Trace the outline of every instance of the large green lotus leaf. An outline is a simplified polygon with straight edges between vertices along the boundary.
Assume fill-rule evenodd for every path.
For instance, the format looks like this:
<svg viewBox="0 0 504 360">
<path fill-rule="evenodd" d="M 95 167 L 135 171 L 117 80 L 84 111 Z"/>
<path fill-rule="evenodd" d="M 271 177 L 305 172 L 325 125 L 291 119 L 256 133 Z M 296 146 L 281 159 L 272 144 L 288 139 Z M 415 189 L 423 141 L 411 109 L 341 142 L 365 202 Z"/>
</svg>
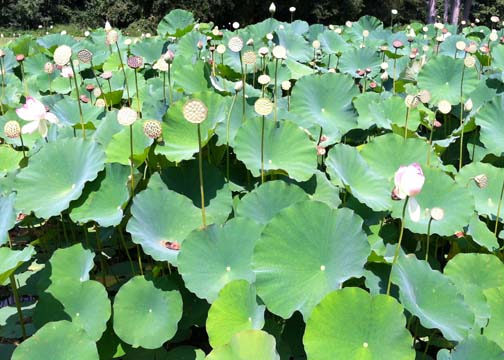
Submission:
<svg viewBox="0 0 504 360">
<path fill-rule="evenodd" d="M 504 98 L 502 95 L 496 97 L 488 103 L 483 105 L 475 116 L 476 124 L 480 126 L 480 139 L 490 153 L 492 153 L 498 156 L 502 156 L 504 152 L 502 144 L 504 143 L 504 123 L 501 119 L 502 114 L 504 111 Z"/>
<path fill-rule="evenodd" d="M 7 174 L 7 173 L 17 169 L 19 167 L 19 163 L 23 157 L 22 152 L 14 150 L 11 146 L 5 145 L 0 145 L 0 177 L 2 177 Z"/>
<path fill-rule="evenodd" d="M 339 141 L 344 134 L 350 130 L 357 127 L 357 115 L 352 105 L 352 98 L 360 94 L 352 78 L 347 75 L 329 73 L 320 76 L 316 75 L 305 76 L 298 80 L 292 91 L 291 104 L 291 112 L 299 117 L 303 121 L 299 125 L 308 128 L 314 125 L 322 126 L 324 135 L 328 136 L 328 144 L 333 144 Z M 338 90 L 338 96 L 334 96 L 334 89 Z"/>
<path fill-rule="evenodd" d="M 421 115 L 418 108 L 410 109 L 408 114 L 407 108 L 404 102 L 404 99 L 398 96 L 392 96 L 387 99 L 380 102 L 371 108 L 375 116 L 375 121 L 377 124 L 381 124 L 385 123 L 389 125 L 384 128 L 391 129 L 397 127 L 401 128 L 400 135 L 404 135 L 404 128 L 406 124 L 406 116 L 408 116 L 408 130 L 412 132 L 416 131 L 421 122 Z"/>
<path fill-rule="evenodd" d="M 496 237 L 493 232 L 489 230 L 487 224 L 481 221 L 480 221 L 479 217 L 476 212 L 471 217 L 468 228 L 466 233 L 471 236 L 474 242 L 480 245 L 486 247 L 490 251 L 494 251 L 500 248 Z"/>
<path fill-rule="evenodd" d="M 127 126 L 122 128 L 119 132 L 114 134 L 106 146 L 106 160 L 109 164 L 114 162 L 129 166 L 131 154 L 130 145 L 130 128 Z M 153 140 L 146 136 L 143 131 L 143 121 L 136 121 L 133 125 L 133 146 L 134 162 L 138 164 L 142 163 L 146 158 L 148 154 L 148 147 L 152 144 Z M 116 119 L 112 120 L 117 122 Z"/>
<path fill-rule="evenodd" d="M 92 251 L 87 249 L 84 249 L 81 244 L 76 244 L 67 248 L 57 249 L 53 254 L 50 260 L 51 267 L 50 274 L 50 279 L 52 283 L 63 282 L 75 283 L 89 280 L 89 273 L 94 266 L 94 255 Z"/>
<path fill-rule="evenodd" d="M 131 54 L 142 57 L 145 63 L 153 64 L 160 58 L 162 54 L 165 41 L 158 37 L 151 37 L 138 42 L 131 46 Z"/>
<path fill-rule="evenodd" d="M 232 194 L 229 185 L 220 170 L 204 161 L 203 164 L 204 187 L 205 197 L 205 207 L 207 223 L 216 223 L 220 224 L 225 222 L 232 210 Z M 199 170 L 197 161 L 184 162 L 184 166 L 174 167 L 170 167 L 164 170 L 161 174 L 163 181 L 167 184 L 168 188 L 191 199 L 193 203 L 197 208 L 201 209 L 201 199 L 199 177 Z"/>
<path fill-rule="evenodd" d="M 334 290 L 340 288 L 342 283 L 349 278 L 361 276 L 364 271 L 363 267 L 370 252 L 370 247 L 362 228 L 363 220 L 348 209 L 333 209 L 324 203 L 313 201 L 303 201 L 282 210 L 267 224 L 254 250 L 253 267 L 257 277 L 256 284 L 258 293 L 270 311 L 284 318 L 288 318 L 298 309 L 306 320 L 313 309 L 325 295 Z"/>
<path fill-rule="evenodd" d="M 179 37 L 185 33 L 191 30 L 194 25 L 195 20 L 193 14 L 188 11 L 180 9 L 176 9 L 171 11 L 164 17 L 158 25 L 157 30 L 158 34 L 163 37 L 167 36 L 167 35 Z"/>
<path fill-rule="evenodd" d="M 236 207 L 236 216 L 249 218 L 261 224 L 267 224 L 278 212 L 287 207 L 300 201 L 308 200 L 308 195 L 299 187 L 280 180 L 275 181 L 268 181 L 244 196 L 240 201 Z"/>
<path fill-rule="evenodd" d="M 298 34 L 292 31 L 280 30 L 275 33 L 278 37 L 279 46 L 280 45 L 286 48 L 288 57 L 300 62 L 307 62 L 313 58 L 313 51 L 304 38 Z"/>
<path fill-rule="evenodd" d="M 359 70 L 364 70 L 368 68 L 372 70 L 370 74 L 367 74 L 368 78 L 372 78 L 378 74 L 380 70 L 381 59 L 378 53 L 373 49 L 367 47 L 361 48 L 354 47 L 344 52 L 340 59 L 338 69 L 342 72 L 350 75 L 354 77 L 359 77 L 356 72 Z"/>
<path fill-rule="evenodd" d="M 504 349 L 504 328 L 502 325 L 504 322 L 504 288 L 502 285 L 501 287 L 484 290 L 484 294 L 490 306 L 490 319 L 488 325 L 484 330 L 484 333 L 486 337 L 495 342 L 502 348 Z"/>
<path fill-rule="evenodd" d="M 275 339 L 272 335 L 260 330 L 244 330 L 234 335 L 229 343 L 213 350 L 206 358 L 206 360 L 248 360 L 252 359 L 269 360 L 280 360 L 280 357 L 277 352 Z"/>
<path fill-rule="evenodd" d="M 441 100 L 445 100 L 455 105 L 460 103 L 460 88 L 463 75 L 463 96 L 466 101 L 468 96 L 478 85 L 479 82 L 476 68 L 466 68 L 462 59 L 454 59 L 448 56 L 440 55 L 434 57 L 425 64 L 418 75 L 418 88 L 427 90 L 432 94 L 431 103 L 436 104 Z M 461 74 L 464 69 L 464 75 Z"/>
<path fill-rule="evenodd" d="M 114 300 L 114 320 L 113 324 L 114 330 L 121 340 L 131 345 L 135 348 L 140 346 L 147 349 L 155 349 L 162 346 L 162 344 L 173 337 L 177 330 L 177 325 L 182 316 L 182 298 L 179 292 L 175 290 L 171 291 L 164 291 L 154 286 L 153 283 L 140 276 L 136 276 L 131 279 L 120 288 Z"/>
<path fill-rule="evenodd" d="M 229 140 L 229 145 L 232 147 L 236 146 L 234 140 L 238 131 L 241 127 L 243 123 L 242 107 L 243 101 L 242 96 L 238 93 L 233 104 L 233 100 L 228 98 L 228 104 L 230 113 L 227 113 L 225 121 L 219 122 L 215 128 L 215 132 L 218 136 L 217 145 L 225 145 Z M 249 104 L 246 100 L 245 102 L 246 110 L 245 110 L 247 114 L 253 114 L 254 112 L 253 103 Z"/>
<path fill-rule="evenodd" d="M 141 245 L 144 252 L 159 261 L 168 261 L 176 266 L 179 251 L 167 247 L 168 243 L 176 243 L 181 244 L 191 231 L 201 226 L 201 210 L 194 206 L 190 199 L 167 188 L 157 173 L 150 178 L 148 188 L 134 197 L 131 212 L 132 216 L 127 225 L 127 231 L 131 234 L 133 242 Z"/>
<path fill-rule="evenodd" d="M 95 342 L 89 339 L 83 329 L 76 325 L 68 321 L 49 322 L 36 332 L 33 336 L 21 343 L 16 349 L 13 354 L 12 360 L 26 360 L 39 359 L 66 360 L 78 357 L 79 360 L 98 360 L 99 356 Z"/>
<path fill-rule="evenodd" d="M 470 192 L 465 188 L 461 186 L 448 175 L 439 169 L 422 166 L 423 171 L 425 178 L 425 182 L 421 191 L 415 198 L 420 207 L 420 219 L 416 222 L 412 220 L 407 216 L 404 226 L 413 232 L 421 234 L 426 234 L 430 217 L 430 209 L 437 207 L 443 209 L 444 213 L 444 217 L 438 221 L 432 221 L 431 226 L 431 234 L 438 234 L 444 236 L 450 236 L 463 229 L 469 223 L 474 211 L 474 199 Z M 401 218 L 404 201 L 394 201 L 392 215 L 395 218 Z"/>
<path fill-rule="evenodd" d="M 251 329 L 260 330 L 264 325 L 264 317 L 265 305 L 257 305 L 256 292 L 255 287 L 244 280 L 236 280 L 227 284 L 220 292 L 218 297 L 209 309 L 206 327 L 209 338 L 210 345 L 215 348 L 229 343 L 233 335 L 241 331 Z"/>
<path fill-rule="evenodd" d="M 476 316 L 476 328 L 479 332 L 480 328 L 486 326 L 490 314 L 490 310 L 483 293 L 484 290 L 501 286 L 504 282 L 504 265 L 496 256 L 487 254 L 467 253 L 468 254 L 460 253 L 449 261 L 444 270 L 445 275 L 453 282 L 459 291 L 464 297 L 465 301 L 472 309 Z"/>
<path fill-rule="evenodd" d="M 426 142 L 417 138 L 409 138 L 404 140 L 403 136 L 392 134 L 375 137 L 374 140 L 362 146 L 361 151 L 362 156 L 374 171 L 388 180 L 391 192 L 394 185 L 394 175 L 400 166 L 408 165 L 415 162 L 418 163 L 425 169 L 427 162 L 427 154 L 430 153 L 430 166 L 438 166 L 441 164 L 440 160 Z"/>
<path fill-rule="evenodd" d="M 467 338 L 461 341 L 454 349 L 451 353 L 445 349 L 440 350 L 437 355 L 437 360 L 473 360 L 477 359 L 494 360 L 500 360 L 504 359 L 504 351 L 496 343 L 481 335 Z"/>
<path fill-rule="evenodd" d="M 21 251 L 13 250 L 7 247 L 0 247 L 0 285 L 4 285 L 4 284 L 11 274 L 20 266 L 31 259 L 35 252 L 35 250 L 32 246 L 28 246 Z"/>
<path fill-rule="evenodd" d="M 34 317 L 35 324 L 39 327 L 52 321 L 56 321 L 66 319 L 70 319 L 72 322 L 85 330 L 88 337 L 94 341 L 98 341 L 101 337 L 106 328 L 106 325 L 111 315 L 111 307 L 107 292 L 105 288 L 101 283 L 91 280 L 80 283 L 75 281 L 62 281 L 54 280 L 57 281 L 50 285 L 46 293 L 41 294 L 38 301 Z"/>
<path fill-rule="evenodd" d="M 5 339 L 18 339 L 22 338 L 23 334 L 20 324 L 19 317 L 15 303 L 15 301 L 8 301 L 0 310 L 0 336 Z M 21 297 L 21 310 L 25 319 L 33 317 L 35 303 L 25 303 Z M 33 335 L 37 329 L 33 323 L 33 322 L 26 321 L 25 326 L 26 335 L 29 336 Z M 11 359 L 11 357 L 4 356 L 4 355 L 0 346 L 0 359 Z M 20 280 L 20 275 L 16 276 L 16 281 L 20 286 L 20 289 L 23 286 Z"/>
<path fill-rule="evenodd" d="M 292 122 L 288 121 L 278 122 L 277 124 L 270 120 L 264 120 L 264 168 L 265 172 L 272 170 L 279 170 L 287 173 L 288 176 L 298 181 L 306 181 L 312 176 L 316 166 L 316 149 L 315 145 L 308 137 L 305 132 Z M 261 149 L 262 119 L 258 118 L 251 118 L 246 121 L 238 131 L 235 140 L 235 151 L 237 158 L 243 162 L 256 178 L 261 175 Z"/>
<path fill-rule="evenodd" d="M 310 196 L 312 200 L 323 202 L 333 208 L 337 208 L 341 205 L 340 192 L 340 188 L 332 184 L 325 173 L 320 172 L 322 171 L 317 170 L 314 174 L 311 179 L 306 182 L 299 184 Z"/>
<path fill-rule="evenodd" d="M 17 191 L 16 208 L 25 213 L 34 212 L 37 217 L 48 218 L 59 214 L 68 207 L 71 201 L 76 199 L 81 195 L 86 182 L 94 180 L 100 171 L 104 168 L 105 154 L 101 146 L 97 142 L 75 138 L 67 138 L 45 144 L 40 151 L 31 157 L 28 166 L 20 171 L 16 178 L 15 186 Z"/>
<path fill-rule="evenodd" d="M 459 341 L 466 337 L 474 322 L 474 315 L 456 288 L 447 277 L 437 271 L 431 269 L 428 263 L 422 260 L 418 260 L 414 255 L 400 257 L 398 262 L 393 267 L 391 275 L 392 282 L 399 286 L 399 295 L 401 303 L 410 313 L 417 316 L 424 327 L 439 329 L 446 339 L 450 340 Z"/>
<path fill-rule="evenodd" d="M 175 90 L 188 94 L 192 94 L 194 93 L 208 91 L 211 86 L 209 81 L 210 69 L 203 60 L 195 63 L 182 56 L 176 56 L 172 65 L 172 70 L 171 70 L 173 85 Z"/>
<path fill-rule="evenodd" d="M 342 359 L 386 359 L 409 360 L 415 359 L 415 352 L 411 346 L 411 336 L 405 327 L 406 319 L 403 313 L 404 309 L 394 298 L 384 295 L 373 296 L 359 288 L 344 288 L 344 289 L 330 293 L 316 306 L 308 320 L 303 342 L 309 359 L 325 360 Z"/>
<path fill-rule="evenodd" d="M 83 196 L 79 199 L 77 204 L 74 204 L 70 216 L 73 221 L 83 223 L 91 221 L 95 221 L 101 226 L 105 227 L 118 225 L 121 222 L 123 215 L 122 205 L 127 201 L 129 196 L 127 184 L 130 173 L 130 167 L 114 163 L 112 164 L 106 164 L 105 170 L 101 172 L 97 179 L 96 179 L 85 188 Z"/>
<path fill-rule="evenodd" d="M 340 179 L 345 185 L 350 187 L 352 193 L 358 200 L 374 210 L 379 211 L 388 210 L 391 206 L 391 199 L 390 195 L 391 191 L 387 180 L 373 171 L 362 158 L 357 149 L 348 145 L 340 144 L 336 144 L 329 152 L 326 162 L 328 172 L 333 180 Z"/>
<path fill-rule="evenodd" d="M 333 54 L 340 54 L 344 52 L 349 48 L 349 44 L 337 33 L 331 30 L 326 30 L 318 35 L 318 39 L 321 43 L 321 47 L 326 53 Z M 334 64 L 336 64 L 336 59 L 334 59 Z"/>
<path fill-rule="evenodd" d="M 49 34 L 39 38 L 36 41 L 39 45 L 51 51 L 55 50 L 57 46 L 63 45 L 67 45 L 72 47 L 76 44 L 76 40 L 71 36 L 66 34 L 62 34 L 58 33 L 59 34 Z"/>
<path fill-rule="evenodd" d="M 183 242 L 178 260 L 179 272 L 182 276 L 187 288 L 201 298 L 205 298 L 211 303 L 216 299 L 221 289 L 232 280 L 243 279 L 253 283 L 256 278 L 251 266 L 251 260 L 255 244 L 261 233 L 262 226 L 249 219 L 241 218 L 234 218 L 222 226 L 210 225 L 206 229 L 193 231 Z"/>
<path fill-rule="evenodd" d="M 198 47 L 198 43 L 205 44 L 207 40 L 205 35 L 199 32 L 194 31 L 186 34 L 178 41 L 176 51 L 177 56 L 182 56 L 187 59 L 192 59 L 194 63 L 198 58 L 198 56 L 202 51 L 206 51 L 206 49 L 201 49 Z"/>
<path fill-rule="evenodd" d="M 298 80 L 299 79 L 304 76 L 310 75 L 313 74 L 313 68 L 310 67 L 291 59 L 288 59 L 284 62 L 287 68 L 290 72 L 290 79 Z"/>
<path fill-rule="evenodd" d="M 163 137 L 165 141 L 165 145 L 156 147 L 156 154 L 161 154 L 167 157 L 168 160 L 176 162 L 191 159 L 194 154 L 198 152 L 198 134 L 196 125 L 187 121 L 183 115 L 183 108 L 188 99 L 183 99 L 174 103 L 169 109 L 165 117 L 163 124 Z M 202 147 L 206 144 L 212 136 L 217 123 L 226 121 L 227 115 L 227 102 L 225 98 L 215 93 L 209 92 L 201 92 L 193 95 L 193 98 L 201 100 L 208 107 L 208 115 L 206 120 L 200 124 Z"/>
<path fill-rule="evenodd" d="M 0 218 L 0 247 L 8 242 L 8 231 L 13 228 L 16 222 L 16 215 L 14 207 L 15 200 L 16 194 L 12 193 L 8 195 L 4 195 L 0 193 L 0 214 L 2 214 Z"/>
<path fill-rule="evenodd" d="M 179 346 L 169 351 L 166 355 L 166 360 L 205 360 L 205 353 L 201 350 L 195 348 L 191 346 Z"/>
<path fill-rule="evenodd" d="M 61 123 L 67 125 L 72 125 L 79 124 L 80 122 L 79 108 L 76 100 L 68 96 L 64 96 L 61 100 L 57 102 L 52 106 L 51 111 L 54 115 L 56 115 Z M 92 122 L 94 121 L 103 114 L 104 110 L 102 107 L 97 107 L 90 104 L 81 102 L 81 106 L 82 110 L 84 123 Z"/>
</svg>

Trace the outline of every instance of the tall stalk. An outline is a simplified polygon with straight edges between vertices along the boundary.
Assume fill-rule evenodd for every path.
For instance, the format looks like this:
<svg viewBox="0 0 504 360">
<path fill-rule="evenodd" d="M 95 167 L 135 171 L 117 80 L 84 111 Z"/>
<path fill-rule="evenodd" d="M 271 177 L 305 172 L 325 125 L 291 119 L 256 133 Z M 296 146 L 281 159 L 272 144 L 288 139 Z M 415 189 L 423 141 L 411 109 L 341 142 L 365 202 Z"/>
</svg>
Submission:
<svg viewBox="0 0 504 360">
<path fill-rule="evenodd" d="M 82 134 L 84 141 L 86 138 L 86 134 L 82 109 L 80 98 L 79 90 L 77 82 L 77 73 L 75 72 L 75 68 L 71 59 L 70 62 L 73 74 L 74 84 L 75 85 L 76 97 L 78 105 L 80 119 Z"/>
<path fill-rule="evenodd" d="M 459 163 L 458 170 L 460 171 L 462 167 L 463 159 L 463 149 L 464 131 L 464 127 L 465 127 L 463 115 L 464 110 L 463 91 L 463 86 L 465 70 L 465 65 L 463 65 L 462 72 L 460 87 L 460 120 L 461 134 L 460 138 L 459 157 Z"/>
<path fill-rule="evenodd" d="M 390 295 L 392 273 L 394 265 L 396 264 L 403 237 L 406 208 L 409 200 L 409 196 L 407 196 L 404 203 L 402 212 L 401 225 L 399 239 L 395 251 L 392 264 L 387 286 L 386 295 Z"/>
<path fill-rule="evenodd" d="M 206 218 L 205 207 L 204 186 L 203 177 L 202 156 L 202 147 L 200 123 L 197 124 L 198 142 L 198 150 L 199 148 L 198 157 L 199 174 L 200 186 L 201 206 L 202 218 L 203 228 L 206 228 Z"/>
<path fill-rule="evenodd" d="M 128 101 L 128 106 L 131 106 L 130 95 L 128 83 L 124 65 L 121 54 L 119 46 L 119 45 L 116 41 L 116 46 L 118 54 L 120 60 L 121 68 L 123 73 L 125 85 L 127 93 Z"/>
<path fill-rule="evenodd" d="M 496 217 L 496 221 L 495 225 L 494 232 L 495 237 L 497 237 L 497 233 L 498 229 L 500 214 L 503 200 L 504 190 L 504 180 L 501 189 L 499 201 L 497 209 Z"/>
<path fill-rule="evenodd" d="M 230 174 L 229 169 L 230 171 L 230 154 L 229 149 L 230 129 L 230 120 L 233 108 L 236 101 L 237 95 L 238 94 L 235 94 L 232 99 L 232 101 L 228 114 L 226 126 L 226 178 L 229 183 Z"/>
</svg>

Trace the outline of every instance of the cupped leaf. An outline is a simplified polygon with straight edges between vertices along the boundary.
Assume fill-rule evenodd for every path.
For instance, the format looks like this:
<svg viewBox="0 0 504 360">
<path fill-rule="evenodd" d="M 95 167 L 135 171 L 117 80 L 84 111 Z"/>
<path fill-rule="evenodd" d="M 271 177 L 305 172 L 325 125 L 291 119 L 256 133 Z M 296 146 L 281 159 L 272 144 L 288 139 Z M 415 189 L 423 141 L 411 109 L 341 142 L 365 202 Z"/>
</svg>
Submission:
<svg viewBox="0 0 504 360">
<path fill-rule="evenodd" d="M 13 354 L 12 360 L 46 359 L 59 360 L 67 360 L 75 357 L 77 353 L 80 360 L 98 360 L 99 356 L 95 342 L 89 339 L 83 329 L 68 321 L 49 322 L 32 336 L 17 347 Z"/>
<path fill-rule="evenodd" d="M 76 199 L 81 195 L 86 182 L 94 180 L 100 171 L 104 168 L 105 154 L 101 146 L 97 142 L 73 138 L 67 138 L 46 144 L 40 151 L 31 157 L 28 166 L 22 170 L 16 177 L 15 187 L 17 191 L 16 208 L 25 213 L 34 212 L 37 217 L 46 218 L 59 214 L 68 207 L 71 201 Z"/>
<path fill-rule="evenodd" d="M 309 317 L 310 313 L 323 297 L 333 290 L 338 289 L 345 280 L 363 275 L 364 265 L 370 252 L 370 248 L 362 228 L 363 220 L 348 209 L 333 209 L 324 203 L 313 201 L 302 201 L 282 210 L 267 224 L 254 250 L 253 265 L 257 277 L 256 284 L 258 293 L 270 311 L 284 318 L 289 318 L 296 310 L 300 311 L 305 319 Z"/>
<path fill-rule="evenodd" d="M 155 287 L 153 283 L 144 279 L 143 277 L 137 276 L 131 279 L 120 288 L 114 300 L 114 331 L 122 340 L 136 348 L 140 346 L 147 349 L 155 349 L 162 346 L 162 344 L 173 337 L 177 330 L 177 324 L 181 318 L 182 314 L 182 297 L 178 291 L 164 291 Z"/>
<path fill-rule="evenodd" d="M 0 145 L 0 177 L 5 175 L 9 172 L 11 172 L 19 167 L 19 163 L 23 157 L 23 153 L 19 151 L 14 150 L 11 146 L 5 145 Z"/>
<path fill-rule="evenodd" d="M 360 94 L 352 78 L 346 75 L 328 73 L 321 76 L 315 75 L 306 76 L 299 79 L 292 91 L 291 108 L 291 112 L 299 118 L 299 125 L 309 128 L 315 125 L 322 127 L 324 135 L 328 136 L 328 144 L 332 144 L 338 142 L 344 134 L 353 128 L 357 127 L 357 116 L 352 104 L 352 98 Z M 338 88 L 338 96 L 334 97 L 333 90 Z"/>
<path fill-rule="evenodd" d="M 177 264 L 178 249 L 170 248 L 170 244 L 180 245 L 191 231 L 201 226 L 201 217 L 200 210 L 194 206 L 190 199 L 173 191 L 168 189 L 161 179 L 158 173 L 150 178 L 148 188 L 134 197 L 131 209 L 132 218 L 128 221 L 127 230 L 131 235 L 133 242 L 141 245 L 144 252 L 159 261 L 168 261 L 173 264 Z"/>
<path fill-rule="evenodd" d="M 131 138 L 130 128 L 121 126 L 118 132 L 113 134 L 106 145 L 106 161 L 109 163 L 119 163 L 125 165 L 129 165 L 131 156 L 130 144 Z M 133 148 L 134 162 L 138 164 L 142 163 L 146 158 L 148 154 L 148 147 L 152 144 L 153 140 L 149 138 L 144 134 L 142 121 L 137 120 L 132 126 Z M 111 121 L 116 121 L 115 119 Z"/>
<path fill-rule="evenodd" d="M 481 335 L 467 338 L 463 340 L 450 352 L 445 349 L 440 350 L 437 356 L 437 360 L 471 360 L 475 359 L 496 360 L 500 360 L 504 359 L 504 350 L 494 342 L 490 340 L 485 336 Z"/>
<path fill-rule="evenodd" d="M 504 294 L 504 286 L 499 286 L 501 287 L 484 290 L 484 294 L 490 307 L 490 319 L 488 324 L 484 331 L 485 336 L 491 340 L 497 343 L 500 347 L 504 349 L 504 330 L 502 325 L 504 322 L 504 308 L 503 304 Z"/>
<path fill-rule="evenodd" d="M 371 69 L 371 73 L 367 76 L 371 78 L 378 74 L 380 68 L 381 60 L 379 54 L 374 50 L 370 48 L 359 48 L 355 47 L 344 52 L 340 59 L 338 68 L 339 68 L 341 72 L 348 74 L 355 77 L 358 77 L 357 73 L 359 69 L 360 70 Z"/>
<path fill-rule="evenodd" d="M 78 204 L 74 204 L 70 216 L 73 221 L 84 223 L 91 221 L 96 221 L 99 225 L 104 227 L 117 225 L 121 222 L 123 215 L 122 206 L 128 199 L 129 194 L 127 184 L 130 173 L 130 168 L 126 166 L 115 163 L 111 164 L 107 164 L 105 170 L 91 183 L 84 189 L 83 197 L 78 200 Z"/>
<path fill-rule="evenodd" d="M 87 249 L 84 249 L 81 244 L 76 244 L 70 247 L 58 249 L 53 254 L 50 260 L 51 269 L 50 275 L 50 279 L 53 283 L 62 282 L 83 282 L 89 280 L 89 273 L 94 266 L 94 255 L 92 251 Z"/>
<path fill-rule="evenodd" d="M 305 132 L 293 123 L 289 121 L 285 121 L 277 123 L 270 120 L 264 120 L 264 168 L 265 172 L 278 170 L 286 173 L 292 178 L 298 181 L 304 181 L 309 179 L 312 175 L 316 167 L 316 149 L 315 144 L 311 142 Z M 251 118 L 246 121 L 238 131 L 235 140 L 235 151 L 237 158 L 243 162 L 256 178 L 261 175 L 261 147 L 262 119 L 256 118 Z"/>
<path fill-rule="evenodd" d="M 183 278 L 187 288 L 201 298 L 205 298 L 211 303 L 216 299 L 220 290 L 232 280 L 243 279 L 253 283 L 256 279 L 251 267 L 251 260 L 254 247 L 262 229 L 260 225 L 249 219 L 241 218 L 236 218 L 227 222 L 224 226 L 212 225 L 203 230 L 193 231 L 183 242 L 178 259 L 179 271 Z"/>
<path fill-rule="evenodd" d="M 180 37 L 185 33 L 191 30 L 195 22 L 194 17 L 192 13 L 188 11 L 180 9 L 176 9 L 171 11 L 162 19 L 157 28 L 158 34 L 163 37 L 168 35 Z"/>
<path fill-rule="evenodd" d="M 504 96 L 496 96 L 492 101 L 483 105 L 476 115 L 476 124 L 480 126 L 480 139 L 490 153 L 492 153 L 498 156 L 502 156 L 504 152 L 502 145 L 504 141 L 504 122 L 500 121 L 500 117 L 504 110 Z"/>
<path fill-rule="evenodd" d="M 338 359 L 386 359 L 409 360 L 415 359 L 415 352 L 411 346 L 411 338 L 405 326 L 406 320 L 403 307 L 393 298 L 385 295 L 373 296 L 359 288 L 345 288 L 329 294 L 316 306 L 308 320 L 303 342 L 309 359 L 327 360 Z"/>
<path fill-rule="evenodd" d="M 280 360 L 280 357 L 277 352 L 275 338 L 264 331 L 258 330 L 244 330 L 234 335 L 229 343 L 213 350 L 206 358 L 206 360 L 248 360 L 252 359 L 271 360 Z"/>
<path fill-rule="evenodd" d="M 7 247 L 0 247 L 0 285 L 4 285 L 9 276 L 14 273 L 16 269 L 24 263 L 31 259 L 36 250 L 32 246 L 28 246 L 21 251 L 13 250 Z"/>
<path fill-rule="evenodd" d="M 236 207 L 236 216 L 249 218 L 261 224 L 267 224 L 278 212 L 287 207 L 300 201 L 308 200 L 308 195 L 299 187 L 295 185 L 289 184 L 283 181 L 278 180 L 276 181 L 270 181 L 263 184 L 251 192 L 245 195 L 240 201 Z"/>
<path fill-rule="evenodd" d="M 331 178 L 340 180 L 346 185 L 350 187 L 352 193 L 358 200 L 374 210 L 378 211 L 390 209 L 391 204 L 391 197 L 390 199 L 391 190 L 387 179 L 374 172 L 361 157 L 357 149 L 343 144 L 336 144 L 329 152 L 326 163 Z"/>
<path fill-rule="evenodd" d="M 462 94 L 466 98 L 476 88 L 479 82 L 476 68 L 466 68 L 462 59 L 455 59 L 449 56 L 439 55 L 428 61 L 423 67 L 418 76 L 418 88 L 427 90 L 432 94 L 431 103 L 436 104 L 443 99 L 454 105 L 461 103 L 461 84 L 463 79 Z"/>
<path fill-rule="evenodd" d="M 236 280 L 227 284 L 220 292 L 218 297 L 210 308 L 206 325 L 210 343 L 213 348 L 218 347 L 229 343 L 233 335 L 241 331 L 251 329 L 260 330 L 264 325 L 264 314 L 265 306 L 257 304 L 255 287 L 244 280 Z"/>
<path fill-rule="evenodd" d="M 410 313 L 417 316 L 424 327 L 439 329 L 446 339 L 450 340 L 459 341 L 466 337 L 474 322 L 474 316 L 455 286 L 450 281 L 447 277 L 437 271 L 431 269 L 428 263 L 418 259 L 413 255 L 400 257 L 398 262 L 393 267 L 391 275 L 392 282 L 399 286 L 399 295 L 401 303 Z"/>
</svg>

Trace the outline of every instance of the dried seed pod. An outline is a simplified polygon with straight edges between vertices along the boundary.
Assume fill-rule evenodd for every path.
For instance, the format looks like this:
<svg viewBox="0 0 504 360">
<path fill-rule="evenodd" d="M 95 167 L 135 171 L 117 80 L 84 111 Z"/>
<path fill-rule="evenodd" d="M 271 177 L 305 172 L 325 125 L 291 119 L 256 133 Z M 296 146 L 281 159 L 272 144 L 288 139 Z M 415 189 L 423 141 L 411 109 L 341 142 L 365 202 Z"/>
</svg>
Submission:
<svg viewBox="0 0 504 360">
<path fill-rule="evenodd" d="M 488 178 L 486 174 L 482 174 L 475 176 L 473 179 L 478 187 L 482 189 L 487 187 L 488 185 Z"/>
<path fill-rule="evenodd" d="M 129 58 L 128 56 L 127 62 L 128 66 L 133 69 L 137 69 L 142 67 L 144 63 L 143 58 L 139 56 L 130 56 Z"/>
<path fill-rule="evenodd" d="M 243 54 L 243 60 L 244 64 L 248 65 L 252 65 L 256 63 L 256 55 L 254 51 L 248 51 Z"/>
<path fill-rule="evenodd" d="M 82 49 L 84 50 L 80 50 L 77 55 L 78 58 L 81 62 L 86 64 L 91 62 L 92 60 L 93 55 L 92 52 L 87 49 Z"/>
<path fill-rule="evenodd" d="M 155 120 L 146 120 L 143 126 L 143 131 L 146 136 L 152 139 L 156 139 L 160 137 L 162 134 L 162 128 L 160 122 Z"/>
</svg>

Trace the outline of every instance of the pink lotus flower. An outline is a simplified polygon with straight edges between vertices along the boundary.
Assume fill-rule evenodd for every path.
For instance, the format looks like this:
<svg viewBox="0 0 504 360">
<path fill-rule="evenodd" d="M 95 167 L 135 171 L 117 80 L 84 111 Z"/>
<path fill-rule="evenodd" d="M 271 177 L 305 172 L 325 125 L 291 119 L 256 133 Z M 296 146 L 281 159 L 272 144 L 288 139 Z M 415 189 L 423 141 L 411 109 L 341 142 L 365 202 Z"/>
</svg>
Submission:
<svg viewBox="0 0 504 360">
<path fill-rule="evenodd" d="M 73 78 L 74 74 L 72 68 L 69 66 L 64 66 L 61 70 L 61 76 L 62 76 L 66 78 Z"/>
<path fill-rule="evenodd" d="M 40 133 L 43 137 L 47 137 L 47 121 L 55 124 L 59 123 L 58 118 L 53 114 L 48 112 L 44 104 L 36 99 L 31 97 L 28 97 L 25 104 L 20 108 L 16 109 L 17 115 L 22 119 L 30 122 L 22 127 L 22 134 L 30 134 L 34 132 L 38 129 Z"/>
<path fill-rule="evenodd" d="M 417 223 L 420 219 L 420 206 L 414 197 L 420 193 L 425 181 L 425 177 L 419 163 L 414 163 L 407 166 L 401 166 L 396 172 L 394 178 L 395 186 L 393 190 L 393 195 L 399 199 L 405 199 L 409 196 L 408 208 L 409 214 L 411 219 Z"/>
</svg>

